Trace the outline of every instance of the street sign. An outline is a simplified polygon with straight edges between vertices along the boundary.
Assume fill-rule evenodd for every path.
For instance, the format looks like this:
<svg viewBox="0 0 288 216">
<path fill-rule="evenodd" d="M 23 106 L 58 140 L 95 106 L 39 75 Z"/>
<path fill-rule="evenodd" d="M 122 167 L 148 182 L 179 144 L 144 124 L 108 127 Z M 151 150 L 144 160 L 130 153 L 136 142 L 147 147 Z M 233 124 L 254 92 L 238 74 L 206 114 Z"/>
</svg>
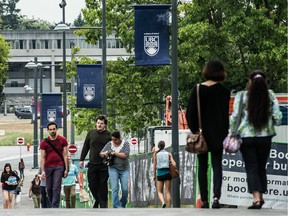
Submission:
<svg viewBox="0 0 288 216">
<path fill-rule="evenodd" d="M 77 150 L 77 149 L 76 145 L 70 145 L 68 148 L 68 152 L 72 155 L 76 154 Z"/>
<path fill-rule="evenodd" d="M 132 138 L 131 140 L 131 144 L 136 145 L 137 143 L 137 139 L 136 138 Z"/>
<path fill-rule="evenodd" d="M 17 145 L 24 145 L 25 141 L 24 143 L 24 138 L 22 137 L 18 137 L 17 140 Z"/>
</svg>

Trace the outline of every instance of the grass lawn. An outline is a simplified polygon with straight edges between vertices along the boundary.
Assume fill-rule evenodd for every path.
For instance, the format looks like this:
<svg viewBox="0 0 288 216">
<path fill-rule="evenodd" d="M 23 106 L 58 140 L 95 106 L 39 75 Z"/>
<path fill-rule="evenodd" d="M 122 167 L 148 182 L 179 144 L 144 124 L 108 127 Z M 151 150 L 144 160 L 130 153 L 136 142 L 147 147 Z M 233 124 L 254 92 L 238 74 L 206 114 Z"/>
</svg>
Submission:
<svg viewBox="0 0 288 216">
<path fill-rule="evenodd" d="M 17 119 L 17 118 L 12 120 L 10 119 L 4 119 L 0 118 L 0 131 L 5 131 L 5 135 L 0 135 L 0 146 L 9 146 L 17 145 L 17 137 L 24 137 L 25 141 L 25 145 L 29 142 L 32 146 L 33 144 L 34 126 L 35 125 L 31 124 L 31 119 Z M 87 132 L 83 132 L 81 135 L 77 135 L 75 130 L 75 141 L 82 141 L 85 139 L 86 133 Z M 70 121 L 68 121 L 67 124 L 67 129 L 68 143 L 70 140 Z M 48 135 L 46 128 L 44 128 L 43 131 L 44 137 L 47 137 Z M 61 127 L 60 129 L 59 127 L 58 134 L 63 135 L 63 131 Z M 40 134 L 40 130 L 38 130 L 38 139 L 40 137 L 39 132 Z M 38 128 L 39 126 L 40 125 L 38 121 Z"/>
</svg>

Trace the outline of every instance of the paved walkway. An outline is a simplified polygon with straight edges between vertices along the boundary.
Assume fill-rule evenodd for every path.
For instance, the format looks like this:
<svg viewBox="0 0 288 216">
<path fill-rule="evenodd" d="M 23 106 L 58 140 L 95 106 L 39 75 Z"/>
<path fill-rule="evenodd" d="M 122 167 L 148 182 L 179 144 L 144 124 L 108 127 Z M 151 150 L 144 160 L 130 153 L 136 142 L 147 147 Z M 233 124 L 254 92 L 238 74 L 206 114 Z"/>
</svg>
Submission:
<svg viewBox="0 0 288 216">
<path fill-rule="evenodd" d="M 287 210 L 277 210 L 265 209 L 257 210 L 237 209 L 218 209 L 214 210 L 210 209 L 180 208 L 167 209 L 155 208 L 131 208 L 129 209 L 32 209 L 24 209 L 2 210 L 0 211 L 0 215 L 11 216 L 32 216 L 36 215 L 47 216 L 55 215 L 72 216 L 78 216 L 81 214 L 85 215 L 109 216 L 115 216 L 113 215 L 122 216 L 148 216 L 157 216 L 161 215 L 170 216 L 190 215 L 201 216 L 244 216 L 287 216 Z"/>
<path fill-rule="evenodd" d="M 91 215 L 95 216 L 96 213 L 99 216 L 115 216 L 113 215 L 122 216 L 135 216 L 148 216 L 158 216 L 162 214 L 166 216 L 194 215 L 201 216 L 243 216 L 243 215 L 248 216 L 288 216 L 288 210 L 265 209 L 257 210 L 247 210 L 246 208 L 236 209 L 231 209 L 227 208 L 223 209 L 197 209 L 192 207 L 190 208 L 168 208 L 164 209 L 158 208 L 138 208 L 116 209 L 61 209 L 34 209 L 32 199 L 28 197 L 28 193 L 29 185 L 38 170 L 32 169 L 25 169 L 25 176 L 24 185 L 22 189 L 21 204 L 14 209 L 7 210 L 3 208 L 3 199 L 1 199 L 0 206 L 0 216 L 27 216 L 34 216 L 39 215 L 43 216 L 60 215 L 79 216 L 80 214 Z"/>
</svg>

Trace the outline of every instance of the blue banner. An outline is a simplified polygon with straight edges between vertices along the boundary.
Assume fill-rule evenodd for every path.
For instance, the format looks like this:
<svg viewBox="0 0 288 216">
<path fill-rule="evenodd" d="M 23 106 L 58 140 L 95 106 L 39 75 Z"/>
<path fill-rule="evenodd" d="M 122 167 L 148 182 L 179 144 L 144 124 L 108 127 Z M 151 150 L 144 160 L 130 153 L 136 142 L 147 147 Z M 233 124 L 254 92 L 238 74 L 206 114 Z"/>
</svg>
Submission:
<svg viewBox="0 0 288 216">
<path fill-rule="evenodd" d="M 58 93 L 43 93 L 42 96 L 42 105 L 41 109 L 42 121 L 41 128 L 46 128 L 46 127 L 48 123 L 53 121 L 54 123 L 55 121 L 58 126 L 58 128 L 62 128 L 62 119 L 63 113 L 62 108 L 63 110 L 62 103 L 62 94 Z"/>
<path fill-rule="evenodd" d="M 76 106 L 78 107 L 85 108 L 101 108 L 102 106 L 102 65 L 98 64 L 96 65 L 77 65 L 77 102 Z"/>
<path fill-rule="evenodd" d="M 170 5 L 137 5 L 134 7 L 135 11 L 135 66 L 156 65 L 165 65 L 170 64 L 169 47 L 169 13 Z"/>
</svg>

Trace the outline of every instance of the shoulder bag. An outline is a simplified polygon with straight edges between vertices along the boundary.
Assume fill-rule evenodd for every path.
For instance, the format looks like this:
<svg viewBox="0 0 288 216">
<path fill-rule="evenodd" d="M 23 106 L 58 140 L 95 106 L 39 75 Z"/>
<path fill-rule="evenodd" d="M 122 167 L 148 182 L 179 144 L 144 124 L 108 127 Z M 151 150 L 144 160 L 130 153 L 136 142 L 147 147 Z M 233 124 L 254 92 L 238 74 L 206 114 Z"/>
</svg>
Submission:
<svg viewBox="0 0 288 216">
<path fill-rule="evenodd" d="M 175 178 L 179 177 L 179 172 L 176 166 L 177 165 L 174 165 L 171 161 L 171 157 L 169 160 L 169 164 L 170 174 L 173 180 L 173 178 Z"/>
<path fill-rule="evenodd" d="M 48 138 L 46 138 L 44 139 L 47 144 L 49 144 L 50 147 L 57 153 L 64 163 L 63 177 L 64 177 L 65 167 L 65 161 L 62 154 L 56 149 L 54 145 L 52 145 L 52 144 Z M 68 172 L 69 170 L 69 163 L 68 165 Z"/>
<path fill-rule="evenodd" d="M 199 90 L 200 84 L 197 84 L 196 93 L 197 91 L 197 101 L 198 119 L 199 128 L 198 131 L 195 133 L 189 133 L 187 136 L 186 141 L 186 145 L 185 150 L 191 153 L 195 153 L 200 154 L 205 153 L 208 151 L 208 147 L 202 132 L 202 123 L 201 116 L 200 103 L 200 99 Z"/>
<path fill-rule="evenodd" d="M 238 133 L 238 128 L 240 124 L 241 120 L 241 116 L 243 107 L 243 92 L 241 92 L 241 93 L 238 111 L 238 115 L 236 121 L 234 130 L 231 135 L 229 135 L 225 138 L 223 142 L 223 146 L 224 150 L 228 153 L 236 153 L 240 148 L 242 141 L 242 140 L 239 134 Z"/>
<path fill-rule="evenodd" d="M 179 176 L 179 172 L 176 166 L 170 162 L 169 164 L 170 174 L 172 178 L 175 178 Z"/>
</svg>

